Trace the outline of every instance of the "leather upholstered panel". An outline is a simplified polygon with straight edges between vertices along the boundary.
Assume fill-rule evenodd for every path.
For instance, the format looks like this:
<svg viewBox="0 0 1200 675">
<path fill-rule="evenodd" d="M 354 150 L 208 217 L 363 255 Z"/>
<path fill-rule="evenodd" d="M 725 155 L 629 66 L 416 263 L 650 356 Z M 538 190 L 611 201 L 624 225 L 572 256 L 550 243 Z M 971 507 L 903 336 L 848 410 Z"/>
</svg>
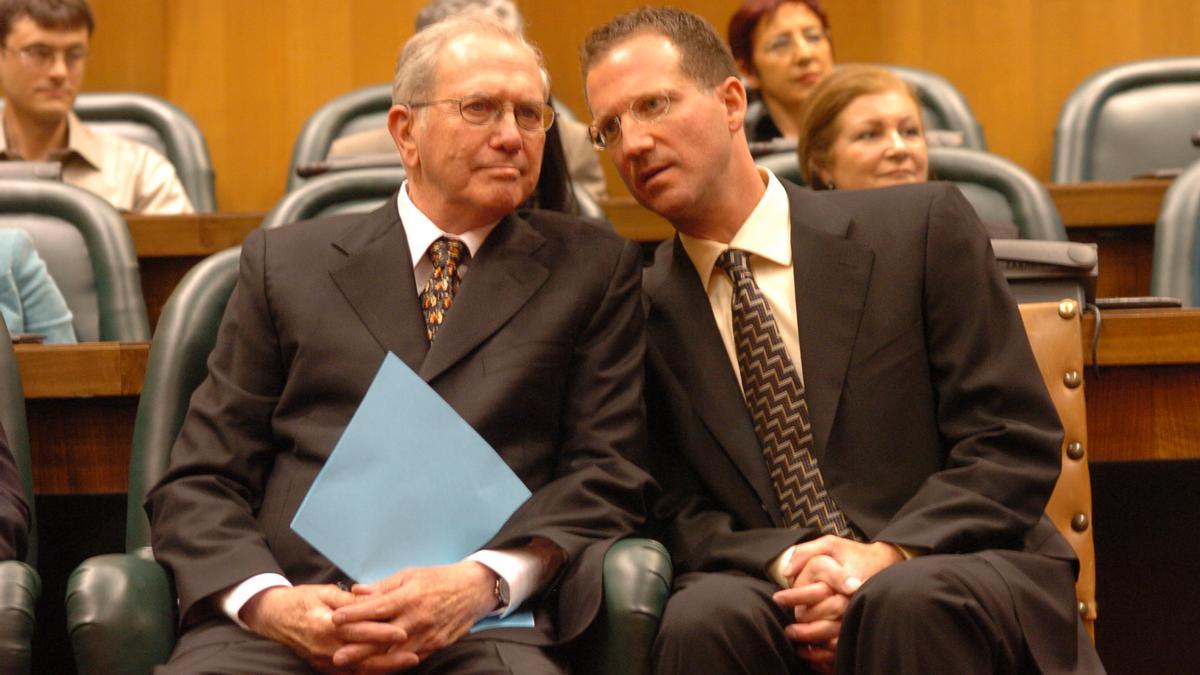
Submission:
<svg viewBox="0 0 1200 675">
<path fill-rule="evenodd" d="M 1093 535 L 1091 486 L 1087 459 L 1088 445 L 1083 376 L 1082 331 L 1078 305 L 1073 302 L 1020 304 L 1020 311 L 1038 365 L 1059 415 L 1065 432 L 1062 449 L 1062 471 L 1046 509 L 1047 514 L 1074 549 L 1081 565 L 1076 586 L 1081 615 L 1090 634 L 1094 634 L 1094 625 L 1097 617 L 1095 555 Z"/>
</svg>

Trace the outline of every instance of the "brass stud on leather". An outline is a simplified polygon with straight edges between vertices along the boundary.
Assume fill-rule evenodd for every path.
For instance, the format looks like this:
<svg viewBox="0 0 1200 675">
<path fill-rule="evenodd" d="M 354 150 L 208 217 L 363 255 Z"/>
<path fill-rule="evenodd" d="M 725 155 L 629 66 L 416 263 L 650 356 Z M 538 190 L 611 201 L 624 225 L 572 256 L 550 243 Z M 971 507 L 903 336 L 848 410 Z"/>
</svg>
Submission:
<svg viewBox="0 0 1200 675">
<path fill-rule="evenodd" d="M 1072 370 L 1064 373 L 1063 380 L 1064 384 L 1069 388 L 1073 389 L 1078 387 L 1082 384 L 1082 379 L 1079 371 Z"/>
<path fill-rule="evenodd" d="M 1086 603 L 1082 601 L 1077 601 L 1077 610 L 1080 616 L 1086 618 L 1087 614 L 1087 607 Z"/>
<path fill-rule="evenodd" d="M 1089 525 L 1088 517 L 1082 513 L 1077 513 L 1071 520 L 1071 526 L 1074 531 L 1078 532 L 1082 532 L 1086 531 Z"/>
<path fill-rule="evenodd" d="M 1064 300 L 1059 303 L 1058 312 L 1061 318 L 1066 319 L 1071 319 L 1076 316 L 1077 302 L 1070 300 Z"/>
<path fill-rule="evenodd" d="M 1066 452 L 1069 459 L 1079 461 L 1084 455 L 1083 444 L 1077 441 L 1074 441 L 1068 444 Z"/>
</svg>

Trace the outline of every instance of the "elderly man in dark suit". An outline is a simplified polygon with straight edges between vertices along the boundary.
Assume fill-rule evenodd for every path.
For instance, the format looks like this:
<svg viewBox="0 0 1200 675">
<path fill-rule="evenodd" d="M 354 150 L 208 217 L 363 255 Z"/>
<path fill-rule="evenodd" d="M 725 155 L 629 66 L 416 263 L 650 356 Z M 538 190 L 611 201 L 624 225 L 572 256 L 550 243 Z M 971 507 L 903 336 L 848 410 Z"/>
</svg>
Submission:
<svg viewBox="0 0 1200 675">
<path fill-rule="evenodd" d="M 673 223 L 679 235 L 661 246 L 644 281 L 648 307 L 648 417 L 651 427 L 650 463 L 666 494 L 653 509 L 676 565 L 676 582 L 654 650 L 661 673 L 782 673 L 802 670 L 881 673 L 1084 672 L 1101 669 L 1074 609 L 1072 550 L 1042 513 L 1057 476 L 1061 429 L 1034 362 L 1018 314 L 992 258 L 987 238 L 968 204 L 953 187 L 937 184 L 862 192 L 811 193 L 754 166 L 742 128 L 747 99 L 727 49 L 706 22 L 679 9 L 643 8 L 617 18 L 589 34 L 582 55 L 595 142 L 607 151 L 635 198 Z"/>
<path fill-rule="evenodd" d="M 546 130 L 554 119 L 546 100 L 548 79 L 536 51 L 520 37 L 489 18 L 463 17 L 438 24 L 414 36 L 400 56 L 388 126 L 407 168 L 408 180 L 395 198 L 371 214 L 331 217 L 252 234 L 245 243 L 238 280 L 211 359 L 209 376 L 194 397 L 166 475 L 147 497 L 155 555 L 175 576 L 184 631 L 166 672 L 387 671 L 415 667 L 421 672 L 562 672 L 554 646 L 580 635 L 600 606 L 602 560 L 609 543 L 640 525 L 649 477 L 628 459 L 645 442 L 642 397 L 644 349 L 638 249 L 601 228 L 548 212 L 512 213 L 536 184 Z M 404 570 L 377 584 L 344 590 L 345 575 L 290 530 L 289 523 L 389 350 L 399 356 L 485 438 L 534 494 L 481 551 L 454 565 Z M 535 611 L 536 627 L 495 629 L 464 637 L 478 618 L 522 605 Z M 389 537 L 389 532 L 358 531 L 356 537 Z"/>
</svg>

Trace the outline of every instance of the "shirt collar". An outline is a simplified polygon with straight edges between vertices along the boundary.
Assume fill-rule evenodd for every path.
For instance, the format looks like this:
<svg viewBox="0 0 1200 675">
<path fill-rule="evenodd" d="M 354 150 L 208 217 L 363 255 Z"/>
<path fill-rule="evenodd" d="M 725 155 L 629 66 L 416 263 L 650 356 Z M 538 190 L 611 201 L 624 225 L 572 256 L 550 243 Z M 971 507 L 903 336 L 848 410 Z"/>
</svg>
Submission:
<svg viewBox="0 0 1200 675">
<path fill-rule="evenodd" d="M 430 220 L 411 200 L 407 192 L 408 181 L 404 180 L 397 197 L 397 206 L 407 239 L 414 269 L 424 258 L 427 251 L 432 243 L 443 236 L 462 241 L 467 247 L 472 257 L 476 255 L 487 237 L 499 222 L 478 227 L 461 234 L 447 233 Z"/>
<path fill-rule="evenodd" d="M 68 138 L 67 147 L 64 158 L 73 154 L 80 157 L 94 168 L 99 168 L 102 154 L 96 134 L 73 113 L 68 113 Z"/>
<path fill-rule="evenodd" d="M 792 261 L 790 233 L 790 205 L 784 188 L 772 172 L 762 166 L 757 169 L 766 186 L 763 196 L 729 244 L 695 237 L 679 233 L 681 242 L 699 275 L 703 288 L 707 289 L 718 257 L 729 248 L 739 249 L 782 266 L 790 266 Z"/>
<path fill-rule="evenodd" d="M 78 156 L 94 168 L 99 168 L 99 161 L 101 154 L 95 134 L 73 112 L 68 114 L 68 140 L 66 149 L 58 153 L 53 153 L 49 161 L 63 161 L 72 156 Z M 2 124 L 0 124 L 0 156 L 8 156 L 7 138 Z M 0 116 L 4 106 L 0 103 Z M 14 157 L 10 159 L 25 159 Z"/>
</svg>

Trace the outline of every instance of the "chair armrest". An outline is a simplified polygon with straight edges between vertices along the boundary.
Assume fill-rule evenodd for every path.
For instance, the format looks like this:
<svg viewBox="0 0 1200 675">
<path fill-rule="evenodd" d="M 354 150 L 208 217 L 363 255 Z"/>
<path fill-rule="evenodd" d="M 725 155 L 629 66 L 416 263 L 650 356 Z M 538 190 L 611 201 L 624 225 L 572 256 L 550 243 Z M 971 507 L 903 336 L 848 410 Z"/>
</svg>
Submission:
<svg viewBox="0 0 1200 675">
<path fill-rule="evenodd" d="M 575 664 L 581 673 L 633 675 L 647 675 L 651 673 L 651 651 L 672 584 L 673 572 L 669 554 L 661 543 L 650 539 L 632 538 L 617 542 L 607 553 L 604 564 L 604 596 L 602 608 L 594 623 L 585 633 L 575 651 L 578 656 Z"/>
<path fill-rule="evenodd" d="M 145 553 L 104 555 L 87 559 L 75 569 L 68 580 L 66 596 L 67 628 L 79 672 L 116 674 L 149 672 L 153 665 L 165 663 L 175 643 L 177 604 L 171 581 L 164 568 L 152 560 L 146 548 Z"/>
<path fill-rule="evenodd" d="M 0 565 L 0 673 L 28 673 L 31 665 L 31 640 L 35 625 L 35 608 L 40 595 L 41 583 L 39 575 L 31 566 L 19 561 L 2 561 Z"/>
</svg>

